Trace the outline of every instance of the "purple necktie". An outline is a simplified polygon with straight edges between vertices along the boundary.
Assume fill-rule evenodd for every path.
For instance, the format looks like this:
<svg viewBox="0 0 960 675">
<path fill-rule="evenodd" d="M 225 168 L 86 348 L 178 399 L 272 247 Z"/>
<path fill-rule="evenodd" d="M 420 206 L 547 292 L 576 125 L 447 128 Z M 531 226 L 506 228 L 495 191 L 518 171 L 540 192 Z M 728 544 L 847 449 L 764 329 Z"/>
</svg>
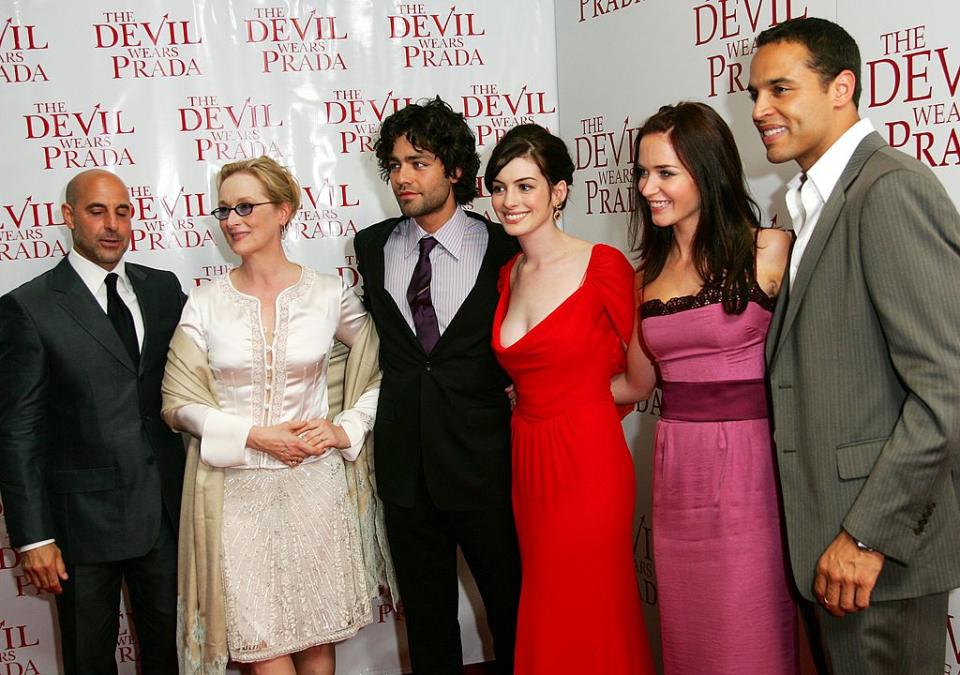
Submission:
<svg viewBox="0 0 960 675">
<path fill-rule="evenodd" d="M 432 275 L 432 268 L 429 254 L 439 241 L 430 236 L 419 239 L 419 257 L 415 267 L 407 290 L 406 297 L 411 309 L 415 331 L 417 336 L 426 352 L 430 353 L 439 339 L 440 335 L 438 321 L 432 301 L 430 290 Z"/>
</svg>

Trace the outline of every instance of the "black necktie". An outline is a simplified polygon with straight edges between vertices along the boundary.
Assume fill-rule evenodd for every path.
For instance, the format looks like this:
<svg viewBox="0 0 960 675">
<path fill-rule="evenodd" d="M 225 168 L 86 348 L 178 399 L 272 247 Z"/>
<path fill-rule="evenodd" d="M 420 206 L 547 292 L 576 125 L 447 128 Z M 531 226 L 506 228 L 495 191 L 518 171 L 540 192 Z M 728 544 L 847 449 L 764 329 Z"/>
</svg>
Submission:
<svg viewBox="0 0 960 675">
<path fill-rule="evenodd" d="M 426 352 L 430 353 L 440 337 L 438 322 L 430 291 L 430 287 L 432 276 L 432 267 L 429 255 L 438 242 L 434 237 L 422 237 L 419 242 L 419 256 L 406 295 L 412 314 L 416 334 Z"/>
<path fill-rule="evenodd" d="M 129 309 L 120 297 L 117 290 L 118 275 L 112 272 L 107 274 L 105 281 L 107 292 L 107 314 L 116 331 L 134 363 L 139 364 L 140 352 L 133 318 Z"/>
</svg>

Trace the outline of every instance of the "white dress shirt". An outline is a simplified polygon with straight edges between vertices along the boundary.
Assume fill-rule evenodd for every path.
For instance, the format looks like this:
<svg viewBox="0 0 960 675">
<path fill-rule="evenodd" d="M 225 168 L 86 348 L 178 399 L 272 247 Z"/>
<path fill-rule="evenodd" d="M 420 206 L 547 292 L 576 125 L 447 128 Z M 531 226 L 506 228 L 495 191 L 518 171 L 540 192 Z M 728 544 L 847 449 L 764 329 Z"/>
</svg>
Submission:
<svg viewBox="0 0 960 675">
<path fill-rule="evenodd" d="M 394 228 L 384 245 L 384 286 L 396 303 L 408 325 L 414 329 L 412 312 L 406 298 L 406 293 L 419 256 L 419 240 L 426 236 L 433 236 L 439 244 L 430 252 L 432 273 L 430 289 L 431 297 L 437 316 L 440 334 L 444 332 L 475 284 L 487 247 L 489 234 L 483 222 L 469 216 L 458 206 L 453 216 L 432 235 L 424 230 L 411 218 L 405 219 Z"/>
<path fill-rule="evenodd" d="M 858 145 L 874 128 L 870 120 L 865 118 L 860 120 L 843 134 L 818 160 L 806 173 L 800 172 L 788 184 L 788 190 L 786 194 L 786 203 L 791 216 L 796 237 L 791 256 L 789 273 L 791 286 L 795 280 L 798 267 L 818 221 L 824 205 L 829 198 Z"/>
<path fill-rule="evenodd" d="M 86 286 L 102 309 L 106 314 L 108 305 L 105 277 L 110 272 L 73 251 L 68 254 L 68 261 Z M 126 272 L 125 263 L 122 259 L 112 271 L 118 275 L 117 292 L 130 311 L 133 319 L 139 347 L 143 347 L 144 324 L 138 300 Z"/>
<path fill-rule="evenodd" d="M 107 309 L 107 292 L 105 279 L 109 271 L 71 250 L 66 258 L 106 315 Z M 126 274 L 124 261 L 122 259 L 112 271 L 118 274 L 117 292 L 130 311 L 134 322 L 139 345 L 142 349 L 144 329 L 144 324 L 138 300 Z M 54 538 L 22 546 L 18 549 L 21 553 L 55 542 Z"/>
</svg>

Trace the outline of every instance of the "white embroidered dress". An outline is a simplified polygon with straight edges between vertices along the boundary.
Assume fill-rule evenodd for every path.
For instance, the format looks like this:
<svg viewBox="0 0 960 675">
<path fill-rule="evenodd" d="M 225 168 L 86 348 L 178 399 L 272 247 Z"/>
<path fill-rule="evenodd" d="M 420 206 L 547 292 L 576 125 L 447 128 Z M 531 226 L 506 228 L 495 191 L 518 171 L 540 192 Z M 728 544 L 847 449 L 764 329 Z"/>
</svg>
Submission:
<svg viewBox="0 0 960 675">
<path fill-rule="evenodd" d="M 223 572 L 228 645 L 232 659 L 242 662 L 262 660 L 351 637 L 372 618 L 353 506 L 348 498 L 343 461 L 355 459 L 374 420 L 379 390 L 370 390 L 334 420 L 346 430 L 353 447 L 306 459 L 294 469 L 266 454 L 244 447 L 250 428 L 326 416 L 328 409 L 326 372 L 328 356 L 335 337 L 348 345 L 368 318 L 357 296 L 334 276 L 303 268 L 299 281 L 277 296 L 274 339 L 268 344 L 262 325 L 259 299 L 236 291 L 227 274 L 193 290 L 182 314 L 181 327 L 207 355 L 215 379 L 220 411 L 194 403 L 174 411 L 174 426 L 201 438 L 201 460 L 225 469 L 222 542 Z"/>
</svg>

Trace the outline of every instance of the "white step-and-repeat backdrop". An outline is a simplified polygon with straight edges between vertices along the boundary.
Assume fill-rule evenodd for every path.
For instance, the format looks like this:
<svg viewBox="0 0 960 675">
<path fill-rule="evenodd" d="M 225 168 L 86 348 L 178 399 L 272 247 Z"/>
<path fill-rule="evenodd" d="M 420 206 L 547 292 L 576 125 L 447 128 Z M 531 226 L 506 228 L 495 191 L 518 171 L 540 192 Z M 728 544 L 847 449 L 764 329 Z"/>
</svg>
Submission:
<svg viewBox="0 0 960 675">
<path fill-rule="evenodd" d="M 838 22 L 859 42 L 863 61 L 861 111 L 892 145 L 929 165 L 960 205 L 960 81 L 960 4 L 952 0 L 571 0 L 556 1 L 557 52 L 561 133 L 576 156 L 576 184 L 564 219 L 569 232 L 627 249 L 626 216 L 631 207 L 631 148 L 641 123 L 662 105 L 696 99 L 712 105 L 733 128 L 755 198 L 773 223 L 789 228 L 791 220 L 784 204 L 785 184 L 797 170 L 794 164 L 775 166 L 767 162 L 759 136 L 751 121 L 751 102 L 746 91 L 755 36 L 768 27 L 793 17 L 818 16 Z M 634 448 L 639 489 L 636 550 L 641 589 L 647 602 L 648 626 L 656 626 L 656 585 L 650 543 L 649 475 L 653 429 L 660 402 L 656 395 L 627 419 L 624 426 Z M 955 592 L 946 622 L 945 675 L 960 673 L 960 593 Z"/>
<path fill-rule="evenodd" d="M 268 154 L 291 168 L 302 184 L 302 206 L 289 228 L 285 244 L 291 258 L 321 270 L 338 272 L 350 285 L 358 284 L 351 238 L 358 229 L 399 212 L 389 188 L 380 179 L 372 147 L 383 118 L 412 101 L 438 94 L 468 118 L 485 156 L 510 126 L 532 121 L 558 129 L 553 2 L 464 1 L 297 0 L 201 2 L 170 0 L 60 2 L 56 0 L 0 0 L 0 148 L 0 294 L 56 265 L 71 242 L 59 210 L 66 181 L 83 168 L 104 167 L 117 173 L 129 185 L 135 214 L 130 260 L 177 272 L 185 291 L 236 264 L 210 212 L 217 202 L 212 180 L 220 166 L 231 161 Z M 0 519 L 0 675 L 54 675 L 60 672 L 56 655 L 55 607 L 52 598 L 27 585 Z M 379 599 L 374 624 L 338 648 L 339 673 L 400 673 L 405 662 L 403 624 L 393 606 Z M 472 584 L 466 574 L 461 609 L 465 659 L 474 663 L 492 654 Z M 123 621 L 117 652 L 123 673 L 134 674 L 135 644 Z M 489 212 L 489 199 L 481 198 L 474 207 Z"/>
</svg>

